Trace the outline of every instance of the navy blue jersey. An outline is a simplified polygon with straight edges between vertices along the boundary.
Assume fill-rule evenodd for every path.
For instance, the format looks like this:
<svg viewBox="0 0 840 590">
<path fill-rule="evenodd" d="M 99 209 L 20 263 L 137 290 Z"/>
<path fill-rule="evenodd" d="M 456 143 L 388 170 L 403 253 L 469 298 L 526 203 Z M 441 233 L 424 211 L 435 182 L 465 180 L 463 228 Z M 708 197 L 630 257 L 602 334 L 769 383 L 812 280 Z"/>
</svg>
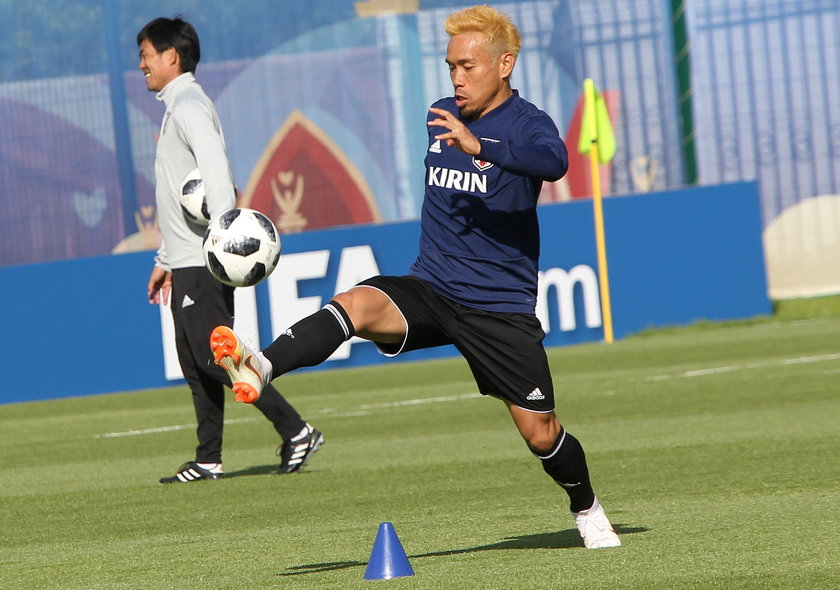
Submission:
<svg viewBox="0 0 840 590">
<path fill-rule="evenodd" d="M 537 278 L 540 239 L 536 205 L 542 182 L 559 180 L 568 168 L 567 150 L 550 116 L 522 98 L 515 92 L 501 105 L 476 120 L 462 120 L 482 144 L 480 156 L 472 157 L 433 137 L 446 132 L 445 128 L 429 126 L 429 146 L 426 158 L 426 184 L 421 216 L 420 252 L 409 273 L 428 281 L 439 294 L 469 307 L 500 312 L 534 313 L 537 291 Z M 460 116 L 454 97 L 438 100 L 433 106 Z M 439 117 L 430 112 L 429 121 Z"/>
</svg>

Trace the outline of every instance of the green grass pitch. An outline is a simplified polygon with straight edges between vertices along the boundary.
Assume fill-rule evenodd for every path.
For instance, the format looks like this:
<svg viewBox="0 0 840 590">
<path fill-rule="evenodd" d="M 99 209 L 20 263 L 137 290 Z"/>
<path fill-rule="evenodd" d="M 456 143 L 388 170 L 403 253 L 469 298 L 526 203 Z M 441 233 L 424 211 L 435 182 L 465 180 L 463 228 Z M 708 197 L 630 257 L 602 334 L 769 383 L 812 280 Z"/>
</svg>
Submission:
<svg viewBox="0 0 840 590">
<path fill-rule="evenodd" d="M 180 588 L 332 588 L 513 589 L 840 588 L 840 394 L 840 316 L 788 319 L 782 313 L 772 320 L 655 331 L 613 343 L 551 349 L 560 419 L 585 445 L 596 490 L 624 543 L 620 549 L 585 551 L 568 513 L 565 493 L 545 476 L 537 460 L 527 452 L 501 402 L 479 397 L 463 360 L 391 364 L 374 368 L 292 374 L 275 382 L 308 419 L 325 433 L 326 443 L 303 473 L 287 476 L 273 475 L 275 438 L 269 424 L 251 407 L 228 401 L 225 440 L 226 480 L 162 487 L 156 481 L 193 456 L 194 418 L 188 390 L 179 388 L 0 406 L 0 588 Z M 362 580 L 379 522 L 392 521 L 416 574 L 384 582 Z"/>
</svg>

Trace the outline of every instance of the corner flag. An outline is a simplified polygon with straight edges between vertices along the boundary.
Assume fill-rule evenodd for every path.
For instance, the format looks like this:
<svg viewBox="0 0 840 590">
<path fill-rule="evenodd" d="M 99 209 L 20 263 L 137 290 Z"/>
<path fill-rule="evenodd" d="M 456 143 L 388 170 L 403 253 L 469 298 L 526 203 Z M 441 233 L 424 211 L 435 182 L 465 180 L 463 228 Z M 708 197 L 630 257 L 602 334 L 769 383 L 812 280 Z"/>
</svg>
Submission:
<svg viewBox="0 0 840 590">
<path fill-rule="evenodd" d="M 593 204 L 601 302 L 603 322 L 604 340 L 608 343 L 613 343 L 613 331 L 606 249 L 606 244 L 600 178 L 599 162 L 603 164 L 609 162 L 614 156 L 616 148 L 612 126 L 604 99 L 596 89 L 592 79 L 586 78 L 584 82 L 584 108 L 578 146 L 579 154 L 589 154 L 590 158 Z"/>
<path fill-rule="evenodd" d="M 584 80 L 584 108 L 578 146 L 578 152 L 582 154 L 589 154 L 593 144 L 597 144 L 599 162 L 603 164 L 609 162 L 615 154 L 616 148 L 613 130 L 606 104 L 603 97 L 596 88 L 592 79 L 588 78 Z"/>
</svg>

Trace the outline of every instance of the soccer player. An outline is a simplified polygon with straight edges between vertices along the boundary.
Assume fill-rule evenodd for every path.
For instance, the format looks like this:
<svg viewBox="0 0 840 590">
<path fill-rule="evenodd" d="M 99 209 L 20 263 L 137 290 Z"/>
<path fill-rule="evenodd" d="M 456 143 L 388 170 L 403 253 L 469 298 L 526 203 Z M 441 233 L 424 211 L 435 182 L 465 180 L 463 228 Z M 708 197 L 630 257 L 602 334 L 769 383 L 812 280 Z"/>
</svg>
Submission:
<svg viewBox="0 0 840 590">
<path fill-rule="evenodd" d="M 137 35 L 140 62 L 139 69 L 144 73 L 147 87 L 167 107 L 160 130 L 155 160 L 156 202 L 162 239 L 146 290 L 150 304 L 171 301 L 179 363 L 191 391 L 196 414 L 198 443 L 195 459 L 182 465 L 174 475 L 160 479 L 160 483 L 179 483 L 218 479 L 223 476 L 222 451 L 224 400 L 223 384 L 231 385 L 227 374 L 212 362 L 206 343 L 213 328 L 219 324 L 233 326 L 234 290 L 214 279 L 204 265 L 202 250 L 203 229 L 192 225 L 183 215 L 180 204 L 180 184 L 189 172 L 198 167 L 205 188 L 207 204 L 211 218 L 235 207 L 235 190 L 221 126 L 214 105 L 193 76 L 201 54 L 199 40 L 193 27 L 181 18 L 157 18 L 143 27 Z M 284 441 L 277 451 L 281 458 L 280 474 L 297 472 L 324 441 L 323 434 L 304 421 L 296 410 L 272 387 L 267 387 L 255 405 L 273 425 Z"/>
<path fill-rule="evenodd" d="M 355 335 L 373 341 L 385 355 L 453 343 L 469 364 L 481 393 L 499 398 L 506 405 L 521 436 L 551 478 L 569 494 L 571 511 L 587 548 L 615 547 L 621 544 L 593 490 L 583 449 L 579 441 L 562 427 L 554 411 L 553 384 L 543 344 L 544 333 L 535 314 L 540 236 L 535 204 L 543 181 L 556 181 L 567 172 L 567 150 L 553 121 L 511 88 L 510 79 L 521 46 L 520 33 L 507 15 L 487 6 L 473 6 L 448 16 L 444 26 L 450 37 L 446 58 L 455 95 L 433 103 L 427 121 L 429 132 L 424 203 L 422 208 L 420 251 L 407 276 L 375 276 L 334 297 L 323 309 L 297 323 L 264 350 L 254 354 L 226 325 L 214 329 L 210 343 L 216 360 L 230 375 L 238 401 L 257 402 L 266 383 L 290 370 L 323 362 L 340 344 Z"/>
</svg>

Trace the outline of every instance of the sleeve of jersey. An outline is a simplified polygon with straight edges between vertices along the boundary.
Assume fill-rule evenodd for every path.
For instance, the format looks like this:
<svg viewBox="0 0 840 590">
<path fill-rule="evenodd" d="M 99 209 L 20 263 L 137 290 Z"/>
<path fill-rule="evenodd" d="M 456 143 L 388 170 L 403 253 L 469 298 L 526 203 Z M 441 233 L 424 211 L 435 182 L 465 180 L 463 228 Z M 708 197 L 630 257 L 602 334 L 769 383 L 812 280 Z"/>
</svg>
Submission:
<svg viewBox="0 0 840 590">
<path fill-rule="evenodd" d="M 189 101 L 182 104 L 176 120 L 195 158 L 204 185 L 209 215 L 211 219 L 235 206 L 235 192 L 230 167 L 222 137 L 216 128 L 211 114 L 204 105 L 197 101 Z"/>
<path fill-rule="evenodd" d="M 510 140 L 495 142 L 482 140 L 480 158 L 516 173 L 548 181 L 556 181 L 564 176 L 568 168 L 568 155 L 566 147 L 554 125 L 549 120 L 549 124 L 531 125 L 518 137 L 513 136 Z"/>
</svg>

